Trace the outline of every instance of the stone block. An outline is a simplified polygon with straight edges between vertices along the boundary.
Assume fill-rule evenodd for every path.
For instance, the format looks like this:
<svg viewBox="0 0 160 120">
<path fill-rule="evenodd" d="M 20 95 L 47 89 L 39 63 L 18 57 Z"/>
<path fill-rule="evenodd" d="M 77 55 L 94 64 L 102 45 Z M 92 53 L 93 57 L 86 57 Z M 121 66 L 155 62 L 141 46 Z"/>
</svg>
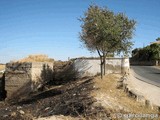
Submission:
<svg viewBox="0 0 160 120">
<path fill-rule="evenodd" d="M 35 83 L 40 83 L 40 84 L 46 80 L 46 81 L 52 79 L 53 63 L 45 62 L 32 62 L 34 63 L 28 62 L 29 63 L 25 62 L 27 63 L 8 63 L 6 64 L 5 81 L 6 83 L 5 88 L 7 91 L 7 98 L 12 98 L 18 96 L 27 94 L 33 91 Z"/>
</svg>

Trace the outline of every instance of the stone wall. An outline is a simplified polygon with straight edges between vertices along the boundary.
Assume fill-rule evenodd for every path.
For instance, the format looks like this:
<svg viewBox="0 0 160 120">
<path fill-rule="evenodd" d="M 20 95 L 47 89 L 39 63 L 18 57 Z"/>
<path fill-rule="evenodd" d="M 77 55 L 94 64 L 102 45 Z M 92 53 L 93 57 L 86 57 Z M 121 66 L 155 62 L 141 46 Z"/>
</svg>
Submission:
<svg viewBox="0 0 160 120">
<path fill-rule="evenodd" d="M 35 62 L 29 63 L 31 62 L 25 63 L 10 63 L 6 64 L 5 81 L 6 83 L 5 88 L 7 92 L 7 98 L 13 98 L 19 96 L 23 96 L 33 91 L 37 90 L 38 86 L 40 85 L 44 85 L 50 81 L 54 82 L 59 81 L 64 82 L 65 80 L 69 80 L 74 79 L 85 76 L 93 76 L 100 73 L 100 61 L 99 59 L 81 58 L 77 58 L 72 61 L 68 61 L 66 64 L 62 65 L 61 64 L 62 68 L 58 68 L 54 67 L 53 63 L 47 62 Z M 106 73 L 128 73 L 129 71 L 129 59 L 125 58 L 107 58 L 106 61 Z"/>
<path fill-rule="evenodd" d="M 14 97 L 12 96 L 17 96 L 17 94 L 20 94 L 21 90 L 20 92 L 16 92 L 25 86 L 26 90 L 30 90 L 31 88 L 31 71 L 32 63 L 7 63 L 6 66 L 5 77 L 5 81 L 6 83 L 5 88 L 7 92 L 7 98 Z"/>
<path fill-rule="evenodd" d="M 6 66 L 5 77 L 5 81 L 6 83 L 5 88 L 7 92 L 7 98 L 13 98 L 18 96 L 22 96 L 29 93 L 35 89 L 35 84 L 36 86 L 38 82 L 39 83 L 44 82 L 44 80 L 47 80 L 45 76 L 52 76 L 53 64 L 54 63 L 49 63 L 37 62 L 33 63 L 35 62 L 31 63 L 7 63 Z M 45 73 L 49 73 L 47 72 L 50 71 L 50 75 Z"/>
<path fill-rule="evenodd" d="M 74 59 L 74 64 L 75 70 L 77 70 L 81 76 L 87 76 L 85 75 L 90 76 L 95 75 L 100 73 L 100 59 L 97 58 L 93 59 L 95 58 L 88 59 L 90 58 L 76 58 L 78 59 Z M 113 73 L 128 73 L 129 71 L 130 66 L 129 63 L 129 59 L 127 58 L 106 58 L 106 74 Z"/>
</svg>

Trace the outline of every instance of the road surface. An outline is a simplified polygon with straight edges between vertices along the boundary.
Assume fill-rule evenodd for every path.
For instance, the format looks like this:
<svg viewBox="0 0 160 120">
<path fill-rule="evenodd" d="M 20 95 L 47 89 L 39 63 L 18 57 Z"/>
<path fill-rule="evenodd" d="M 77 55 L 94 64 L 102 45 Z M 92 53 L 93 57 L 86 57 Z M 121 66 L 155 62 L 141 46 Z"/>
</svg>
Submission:
<svg viewBox="0 0 160 120">
<path fill-rule="evenodd" d="M 154 85 L 160 87 L 160 69 L 153 66 L 131 66 L 131 68 L 135 73 L 135 77 L 140 80 Z"/>
</svg>

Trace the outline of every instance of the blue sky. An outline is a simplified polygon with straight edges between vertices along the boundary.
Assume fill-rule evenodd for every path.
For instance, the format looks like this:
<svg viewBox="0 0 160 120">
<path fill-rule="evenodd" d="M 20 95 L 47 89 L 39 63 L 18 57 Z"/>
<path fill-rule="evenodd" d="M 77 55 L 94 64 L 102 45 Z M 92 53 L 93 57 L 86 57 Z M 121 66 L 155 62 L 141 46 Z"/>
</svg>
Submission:
<svg viewBox="0 0 160 120">
<path fill-rule="evenodd" d="M 102 7 L 105 6 L 111 10 L 115 12 L 121 12 L 125 13 L 128 17 L 137 21 L 137 24 L 135 34 L 132 40 L 133 40 L 135 44 L 132 48 L 138 47 L 142 47 L 147 45 L 158 37 L 160 37 L 160 1 L 158 0 L 0 0 L 0 63 L 8 62 L 11 60 L 16 60 L 25 57 L 30 54 L 47 54 L 48 56 L 57 60 L 67 60 L 69 56 L 70 58 L 84 56 L 94 56 L 98 54 L 90 53 L 87 49 L 83 48 L 81 43 L 79 41 L 79 32 L 81 31 L 80 24 L 81 24 L 78 19 L 87 9 L 90 4 L 96 4 Z"/>
</svg>

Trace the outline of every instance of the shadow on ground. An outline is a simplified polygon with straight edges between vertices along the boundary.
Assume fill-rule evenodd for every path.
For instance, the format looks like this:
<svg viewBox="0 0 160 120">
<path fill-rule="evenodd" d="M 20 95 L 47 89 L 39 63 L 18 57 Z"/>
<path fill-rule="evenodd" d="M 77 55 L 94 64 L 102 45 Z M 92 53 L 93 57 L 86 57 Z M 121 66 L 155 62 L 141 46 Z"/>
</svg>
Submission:
<svg viewBox="0 0 160 120">
<path fill-rule="evenodd" d="M 35 93 L 30 94 L 29 96 L 24 99 L 20 100 L 19 102 L 15 102 L 4 107 L 0 108 L 0 113 L 7 113 L 7 115 L 1 114 L 0 115 L 1 118 L 8 119 L 12 118 L 13 120 L 16 119 L 32 119 L 33 116 L 34 117 L 38 118 L 39 117 L 46 117 L 54 115 L 60 115 L 76 117 L 83 117 L 87 119 L 92 119 L 107 118 L 110 116 L 104 108 L 100 106 L 96 106 L 93 104 L 96 100 L 91 96 L 91 91 L 95 90 L 94 83 L 93 81 L 94 77 L 85 77 L 81 78 L 77 75 L 79 75 L 79 71 L 75 71 L 74 67 L 71 65 L 66 65 L 64 66 L 60 66 L 63 68 L 59 70 L 59 73 L 57 69 L 54 78 L 45 83 L 44 89 Z M 16 110 L 16 115 L 12 116 L 13 112 L 15 112 Z M 22 114 L 22 112 L 18 112 L 21 110 L 26 114 Z M 28 117 L 27 114 L 30 114 L 32 117 Z M 46 76 L 46 74 L 42 73 L 42 75 Z M 47 70 L 42 70 L 46 72 L 47 74 Z M 21 118 L 19 116 L 20 114 Z M 6 110 L 7 107 L 7 112 Z"/>
</svg>

